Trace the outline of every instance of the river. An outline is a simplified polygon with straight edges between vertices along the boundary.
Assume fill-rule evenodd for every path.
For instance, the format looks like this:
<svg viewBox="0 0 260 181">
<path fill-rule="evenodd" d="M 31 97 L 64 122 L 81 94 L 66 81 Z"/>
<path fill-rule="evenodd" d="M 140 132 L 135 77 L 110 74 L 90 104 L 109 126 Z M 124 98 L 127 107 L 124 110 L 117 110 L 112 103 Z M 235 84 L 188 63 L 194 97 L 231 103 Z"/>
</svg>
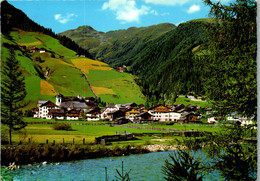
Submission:
<svg viewBox="0 0 260 181">
<path fill-rule="evenodd" d="M 116 168 L 121 172 L 122 160 L 124 164 L 124 171 L 130 171 L 130 177 L 132 181 L 164 181 L 164 176 L 161 170 L 165 162 L 165 160 L 169 158 L 169 154 L 171 151 L 167 152 L 157 152 L 118 157 L 111 157 L 95 159 L 88 159 L 77 161 L 57 163 L 37 164 L 25 165 L 20 168 L 13 171 L 8 171 L 7 173 L 10 180 L 19 181 L 106 181 L 105 167 L 107 167 L 107 173 L 109 181 L 115 180 L 116 172 Z M 219 171 L 215 171 L 205 176 L 205 181 L 208 180 L 212 181 L 217 180 L 221 180 Z"/>
</svg>

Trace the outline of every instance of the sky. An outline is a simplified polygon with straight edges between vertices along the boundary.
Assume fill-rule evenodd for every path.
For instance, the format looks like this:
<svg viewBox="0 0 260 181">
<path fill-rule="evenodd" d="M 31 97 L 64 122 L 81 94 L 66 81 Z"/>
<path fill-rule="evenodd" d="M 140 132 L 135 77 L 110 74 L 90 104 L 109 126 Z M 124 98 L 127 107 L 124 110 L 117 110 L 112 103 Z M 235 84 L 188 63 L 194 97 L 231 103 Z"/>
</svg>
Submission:
<svg viewBox="0 0 260 181">
<path fill-rule="evenodd" d="M 194 19 L 207 18 L 209 13 L 210 8 L 204 5 L 203 0 L 36 0 L 38 1 L 30 0 L 8 0 L 9 3 L 21 10 L 31 19 L 37 23 L 47 28 L 51 28 L 56 33 L 60 33 L 69 30 L 78 28 L 79 26 L 88 25 L 99 31 L 107 32 L 122 29 L 127 29 L 131 27 L 142 27 L 154 25 L 162 23 L 171 23 L 176 25 Z M 227 3 L 231 0 L 222 0 L 223 3 Z"/>
</svg>

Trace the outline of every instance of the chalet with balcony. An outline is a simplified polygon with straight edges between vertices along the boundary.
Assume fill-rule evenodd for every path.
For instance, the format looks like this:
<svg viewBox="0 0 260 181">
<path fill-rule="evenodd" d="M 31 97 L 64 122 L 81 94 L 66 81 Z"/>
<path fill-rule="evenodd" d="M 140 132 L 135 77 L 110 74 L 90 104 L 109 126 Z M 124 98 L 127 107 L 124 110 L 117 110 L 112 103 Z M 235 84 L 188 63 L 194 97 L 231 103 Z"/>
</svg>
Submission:
<svg viewBox="0 0 260 181">
<path fill-rule="evenodd" d="M 100 118 L 100 108 L 99 107 L 95 107 L 93 108 L 92 108 L 86 112 L 86 120 L 89 121 L 98 121 Z"/>
<path fill-rule="evenodd" d="M 80 111 L 75 109 L 70 109 L 72 110 L 67 111 L 65 117 L 66 115 L 66 119 L 69 120 L 78 120 L 79 119 Z"/>
<path fill-rule="evenodd" d="M 140 111 L 139 111 L 136 109 L 131 109 L 130 111 L 126 111 L 125 116 L 126 119 L 128 119 L 133 122 L 133 121 L 136 117 L 139 113 L 140 115 Z"/>
</svg>

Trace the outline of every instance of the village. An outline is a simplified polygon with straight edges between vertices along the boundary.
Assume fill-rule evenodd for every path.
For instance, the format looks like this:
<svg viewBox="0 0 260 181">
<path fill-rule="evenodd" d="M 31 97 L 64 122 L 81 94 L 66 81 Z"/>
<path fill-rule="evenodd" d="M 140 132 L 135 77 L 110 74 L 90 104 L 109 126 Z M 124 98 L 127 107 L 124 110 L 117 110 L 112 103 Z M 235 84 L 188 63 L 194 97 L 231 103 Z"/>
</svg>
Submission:
<svg viewBox="0 0 260 181">
<path fill-rule="evenodd" d="M 37 108 L 33 109 L 33 118 L 40 118 L 58 120 L 75 120 L 98 121 L 103 120 L 110 121 L 116 124 L 124 124 L 129 122 L 134 123 L 138 123 L 159 122 L 167 124 L 180 123 L 202 123 L 201 119 L 207 120 L 207 123 L 210 124 L 218 123 L 218 117 L 215 116 L 213 111 L 211 107 L 207 107 L 203 108 L 197 105 L 195 106 L 191 104 L 186 106 L 182 104 L 166 105 L 162 105 L 160 104 L 147 108 L 142 104 L 138 105 L 136 103 L 116 104 L 110 103 L 105 106 L 103 110 L 98 106 L 97 99 L 93 97 L 89 97 L 83 98 L 80 94 L 76 97 L 66 97 L 59 93 L 55 96 L 56 102 L 47 101 L 39 100 Z M 226 121 L 232 122 L 239 121 L 242 125 L 247 124 L 252 124 L 252 120 L 244 117 L 241 117 L 235 114 L 227 115 Z M 207 115 L 206 118 L 201 115 L 197 110 L 201 110 Z M 188 96 L 192 99 L 194 97 Z"/>
</svg>

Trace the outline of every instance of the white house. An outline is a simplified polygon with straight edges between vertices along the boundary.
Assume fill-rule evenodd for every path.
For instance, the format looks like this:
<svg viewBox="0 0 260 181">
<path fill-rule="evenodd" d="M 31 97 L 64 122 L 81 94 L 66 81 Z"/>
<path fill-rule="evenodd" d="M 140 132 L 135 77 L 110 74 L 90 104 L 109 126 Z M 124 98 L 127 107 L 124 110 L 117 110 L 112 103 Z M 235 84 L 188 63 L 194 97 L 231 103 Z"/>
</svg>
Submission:
<svg viewBox="0 0 260 181">
<path fill-rule="evenodd" d="M 46 102 L 40 106 L 39 105 L 38 118 L 47 118 L 47 116 L 49 120 L 49 116 L 48 116 L 50 108 L 51 109 L 59 109 L 59 107 L 55 104 L 50 101 L 48 101 Z"/>
<path fill-rule="evenodd" d="M 86 112 L 86 120 L 89 121 L 98 121 L 100 118 L 100 108 L 96 107 L 97 108 L 93 108 Z"/>
<path fill-rule="evenodd" d="M 211 124 L 218 123 L 217 118 L 218 117 L 211 117 L 207 119 L 207 122 Z"/>
<path fill-rule="evenodd" d="M 153 115 L 152 119 L 154 120 L 165 121 L 170 121 L 177 122 L 177 119 L 178 121 L 181 117 L 181 113 L 173 112 L 154 112 Z"/>
<path fill-rule="evenodd" d="M 40 48 L 40 53 L 45 53 L 46 51 L 46 49 L 44 48 Z"/>
<path fill-rule="evenodd" d="M 106 119 L 108 117 L 108 113 L 111 113 L 115 111 L 119 110 L 113 103 L 109 103 L 104 109 L 102 113 L 101 114 L 101 119 Z"/>
<path fill-rule="evenodd" d="M 49 112 L 46 119 L 51 119 L 64 120 L 65 118 L 65 110 L 63 109 L 49 109 Z"/>
</svg>

